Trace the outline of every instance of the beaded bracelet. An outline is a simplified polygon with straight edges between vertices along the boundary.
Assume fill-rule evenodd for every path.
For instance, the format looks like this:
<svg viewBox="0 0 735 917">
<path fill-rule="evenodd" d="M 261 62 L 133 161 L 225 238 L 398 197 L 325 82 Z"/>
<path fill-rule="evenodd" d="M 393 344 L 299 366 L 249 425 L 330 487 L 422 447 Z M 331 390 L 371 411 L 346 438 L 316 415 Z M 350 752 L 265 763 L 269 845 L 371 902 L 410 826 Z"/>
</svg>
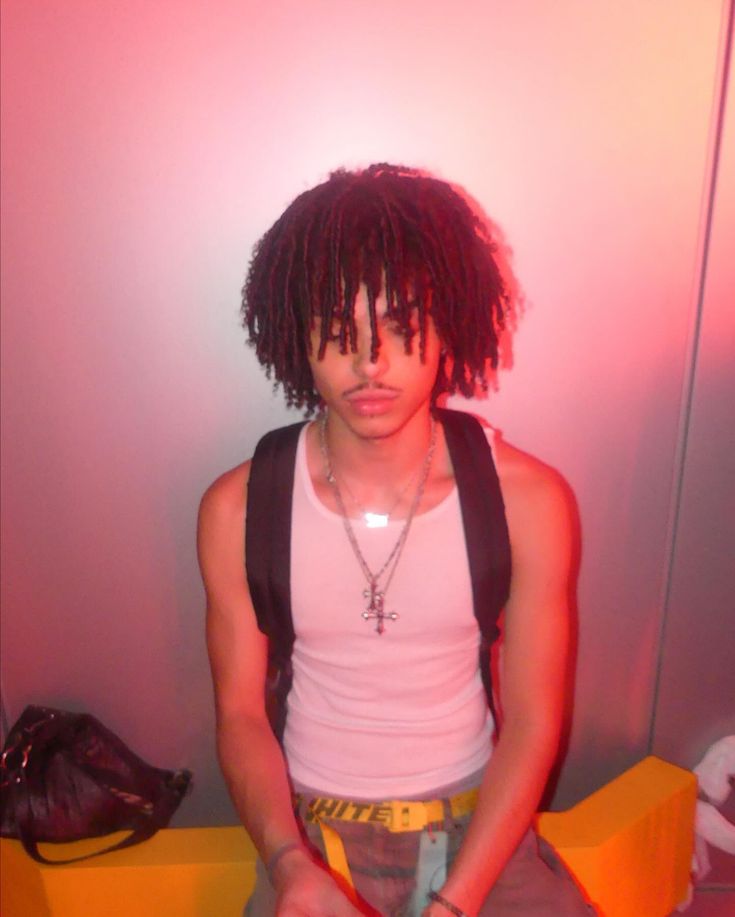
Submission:
<svg viewBox="0 0 735 917">
<path fill-rule="evenodd" d="M 456 917 L 469 917 L 463 910 L 445 898 L 439 893 L 435 891 L 429 891 L 428 896 L 431 900 L 441 905 Z"/>
<path fill-rule="evenodd" d="M 283 856 L 295 849 L 304 849 L 303 843 L 299 841 L 294 841 L 285 843 L 276 850 L 269 859 L 266 865 L 266 871 L 272 883 L 274 869 Z"/>
</svg>

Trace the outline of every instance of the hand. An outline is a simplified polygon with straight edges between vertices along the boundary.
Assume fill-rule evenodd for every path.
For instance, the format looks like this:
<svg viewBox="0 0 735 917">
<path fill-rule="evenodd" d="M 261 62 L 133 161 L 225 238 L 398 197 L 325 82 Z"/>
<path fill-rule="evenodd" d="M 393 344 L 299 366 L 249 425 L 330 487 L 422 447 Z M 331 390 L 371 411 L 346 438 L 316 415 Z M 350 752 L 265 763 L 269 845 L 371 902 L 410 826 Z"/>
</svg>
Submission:
<svg viewBox="0 0 735 917">
<path fill-rule="evenodd" d="M 352 903 L 326 869 L 314 862 L 305 851 L 296 850 L 286 855 L 277 866 L 273 877 L 278 894 L 276 909 L 276 917 L 362 917 L 363 912 Z"/>
</svg>

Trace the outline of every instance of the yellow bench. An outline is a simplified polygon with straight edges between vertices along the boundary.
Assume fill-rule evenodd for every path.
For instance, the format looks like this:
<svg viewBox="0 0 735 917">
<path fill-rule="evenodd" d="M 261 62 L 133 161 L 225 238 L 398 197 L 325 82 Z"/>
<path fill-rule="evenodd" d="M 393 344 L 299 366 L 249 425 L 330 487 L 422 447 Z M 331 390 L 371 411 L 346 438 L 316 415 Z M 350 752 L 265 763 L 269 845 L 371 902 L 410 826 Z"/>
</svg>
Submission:
<svg viewBox="0 0 735 917">
<path fill-rule="evenodd" d="M 71 865 L 59 866 L 40 865 L 28 857 L 19 842 L 3 839 L 0 843 L 0 914 L 4 917 L 235 917 L 240 915 L 254 884 L 256 851 L 242 827 L 219 828 L 183 828 L 162 830 L 143 844 Z M 51 860 L 90 853 L 126 836 L 126 831 L 102 839 L 80 841 L 73 844 L 40 844 L 41 852 Z"/>
<path fill-rule="evenodd" d="M 256 852 L 242 828 L 165 829 L 144 844 L 70 866 L 57 867 L 39 866 L 26 855 L 18 841 L 0 841 L 0 911 L 3 917 L 238 917 L 253 886 Z M 685 897 L 692 849 L 696 783 L 693 774 L 650 756 L 565 813 L 545 813 L 539 817 L 539 832 L 552 843 L 605 917 L 664 917 Z M 125 835 L 62 845 L 40 845 L 46 856 L 59 859 L 93 851 Z"/>
<path fill-rule="evenodd" d="M 664 917 L 686 898 L 693 850 L 694 820 L 697 792 L 696 776 L 651 755 L 570 809 L 559 813 L 544 813 L 539 816 L 537 829 L 554 847 L 604 917 Z"/>
</svg>

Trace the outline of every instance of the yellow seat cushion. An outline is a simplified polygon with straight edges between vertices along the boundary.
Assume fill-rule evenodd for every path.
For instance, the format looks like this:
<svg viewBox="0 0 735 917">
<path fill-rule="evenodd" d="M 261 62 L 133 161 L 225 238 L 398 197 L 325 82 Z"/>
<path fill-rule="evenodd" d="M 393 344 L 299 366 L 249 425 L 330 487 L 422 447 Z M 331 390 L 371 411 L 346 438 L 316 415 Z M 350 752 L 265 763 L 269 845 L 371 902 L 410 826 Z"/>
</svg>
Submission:
<svg viewBox="0 0 735 917">
<path fill-rule="evenodd" d="M 604 917 L 662 917 L 669 914 L 687 895 L 694 839 L 694 820 L 697 786 L 694 774 L 651 755 L 567 811 L 541 814 L 538 819 L 538 832 L 551 843 Z"/>
<path fill-rule="evenodd" d="M 239 917 L 254 884 L 256 852 L 244 829 L 237 827 L 218 828 L 183 828 L 162 830 L 143 844 L 71 865 L 47 866 L 37 864 L 27 856 L 19 842 L 5 839 L 0 842 L 0 856 L 2 872 L 0 909 L 3 917 L 131 917 L 212 917 Z M 98 850 L 126 836 L 123 831 L 101 839 L 80 841 L 73 844 L 41 844 L 41 852 L 50 859 L 61 859 Z"/>
</svg>

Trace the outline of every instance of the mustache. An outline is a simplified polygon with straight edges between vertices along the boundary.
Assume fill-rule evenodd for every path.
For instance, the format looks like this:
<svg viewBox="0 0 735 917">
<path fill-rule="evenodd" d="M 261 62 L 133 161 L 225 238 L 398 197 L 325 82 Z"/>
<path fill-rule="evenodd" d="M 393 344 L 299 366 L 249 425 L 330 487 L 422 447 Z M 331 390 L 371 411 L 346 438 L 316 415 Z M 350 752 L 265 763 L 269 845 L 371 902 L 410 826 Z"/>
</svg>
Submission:
<svg viewBox="0 0 735 917">
<path fill-rule="evenodd" d="M 391 393 L 399 393 L 400 389 L 378 382 L 362 382 L 347 390 L 342 393 L 343 397 L 350 397 L 365 391 L 383 391 Z"/>
</svg>

